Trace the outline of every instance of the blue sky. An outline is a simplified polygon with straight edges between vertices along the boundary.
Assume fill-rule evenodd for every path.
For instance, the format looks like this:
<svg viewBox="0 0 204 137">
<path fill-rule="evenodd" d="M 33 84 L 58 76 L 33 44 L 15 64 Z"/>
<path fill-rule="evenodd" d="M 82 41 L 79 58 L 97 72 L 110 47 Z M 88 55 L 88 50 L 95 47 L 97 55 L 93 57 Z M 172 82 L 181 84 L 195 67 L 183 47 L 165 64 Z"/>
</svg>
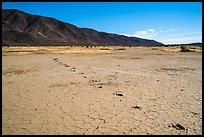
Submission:
<svg viewBox="0 0 204 137">
<path fill-rule="evenodd" d="M 202 2 L 2 2 L 2 9 L 18 9 L 31 14 L 46 16 L 55 18 L 59 20 L 73 24 L 79 27 L 91 28 L 100 31 L 112 33 L 121 34 L 128 36 L 133 36 L 143 38 L 152 39 L 156 40 L 165 44 L 173 44 L 198 42 L 202 42 Z"/>
</svg>

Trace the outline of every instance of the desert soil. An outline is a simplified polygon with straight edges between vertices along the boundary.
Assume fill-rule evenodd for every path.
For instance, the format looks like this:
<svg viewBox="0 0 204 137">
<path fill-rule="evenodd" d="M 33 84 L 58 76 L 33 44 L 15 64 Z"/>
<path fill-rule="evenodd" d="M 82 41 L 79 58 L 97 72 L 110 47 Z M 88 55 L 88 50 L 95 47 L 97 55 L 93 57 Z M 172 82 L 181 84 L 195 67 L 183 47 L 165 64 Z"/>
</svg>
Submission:
<svg viewBox="0 0 204 137">
<path fill-rule="evenodd" d="M 126 50 L 114 50 L 109 54 L 54 54 L 48 53 L 21 55 L 13 53 L 3 54 L 2 59 L 2 134 L 102 134 L 151 134 L 155 135 L 166 134 L 170 135 L 187 134 L 191 134 L 202 135 L 202 53 L 192 52 L 170 52 L 157 50 L 145 47 L 133 48 L 126 47 Z"/>
</svg>

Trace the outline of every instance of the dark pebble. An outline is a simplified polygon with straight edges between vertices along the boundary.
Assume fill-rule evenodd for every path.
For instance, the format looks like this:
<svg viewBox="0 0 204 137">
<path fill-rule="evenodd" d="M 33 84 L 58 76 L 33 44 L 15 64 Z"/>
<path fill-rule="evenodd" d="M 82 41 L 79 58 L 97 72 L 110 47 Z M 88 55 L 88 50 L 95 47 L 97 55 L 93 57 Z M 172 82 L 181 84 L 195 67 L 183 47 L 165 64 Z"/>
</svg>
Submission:
<svg viewBox="0 0 204 137">
<path fill-rule="evenodd" d="M 176 128 L 178 130 L 185 130 L 185 128 L 181 125 L 178 123 L 176 124 L 175 125 L 173 124 L 172 123 L 172 127 Z"/>
<path fill-rule="evenodd" d="M 119 96 L 123 96 L 123 94 L 118 93 L 115 95 Z"/>
<path fill-rule="evenodd" d="M 137 106 L 133 106 L 134 109 L 140 109 L 141 111 L 141 107 L 140 107 L 136 105 Z"/>
</svg>

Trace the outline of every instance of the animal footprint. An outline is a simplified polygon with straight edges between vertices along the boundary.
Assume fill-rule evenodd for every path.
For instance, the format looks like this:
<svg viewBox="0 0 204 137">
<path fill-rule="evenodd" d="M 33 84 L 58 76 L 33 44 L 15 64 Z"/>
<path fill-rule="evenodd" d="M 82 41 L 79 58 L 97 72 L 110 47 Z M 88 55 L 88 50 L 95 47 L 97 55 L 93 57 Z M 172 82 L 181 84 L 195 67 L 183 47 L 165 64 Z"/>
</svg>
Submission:
<svg viewBox="0 0 204 137">
<path fill-rule="evenodd" d="M 56 62 L 60 61 L 57 59 L 59 58 L 57 58 L 52 59 Z"/>
<path fill-rule="evenodd" d="M 69 65 L 65 64 L 63 65 L 66 67 L 71 67 Z"/>
</svg>

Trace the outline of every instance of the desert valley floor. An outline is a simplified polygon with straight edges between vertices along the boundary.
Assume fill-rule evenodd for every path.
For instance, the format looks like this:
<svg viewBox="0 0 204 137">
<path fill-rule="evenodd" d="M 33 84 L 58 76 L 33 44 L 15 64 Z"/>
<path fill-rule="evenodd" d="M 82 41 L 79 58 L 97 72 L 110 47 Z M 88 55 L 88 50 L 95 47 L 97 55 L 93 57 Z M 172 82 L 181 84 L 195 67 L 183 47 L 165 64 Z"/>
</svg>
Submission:
<svg viewBox="0 0 204 137">
<path fill-rule="evenodd" d="M 99 134 L 151 134 L 155 135 L 166 134 L 174 135 L 183 134 L 202 134 L 202 52 L 177 52 L 179 49 L 168 47 L 159 48 L 157 47 L 88 47 L 64 47 L 46 48 L 38 47 L 34 48 L 22 47 L 2 47 L 2 134 Z"/>
</svg>

